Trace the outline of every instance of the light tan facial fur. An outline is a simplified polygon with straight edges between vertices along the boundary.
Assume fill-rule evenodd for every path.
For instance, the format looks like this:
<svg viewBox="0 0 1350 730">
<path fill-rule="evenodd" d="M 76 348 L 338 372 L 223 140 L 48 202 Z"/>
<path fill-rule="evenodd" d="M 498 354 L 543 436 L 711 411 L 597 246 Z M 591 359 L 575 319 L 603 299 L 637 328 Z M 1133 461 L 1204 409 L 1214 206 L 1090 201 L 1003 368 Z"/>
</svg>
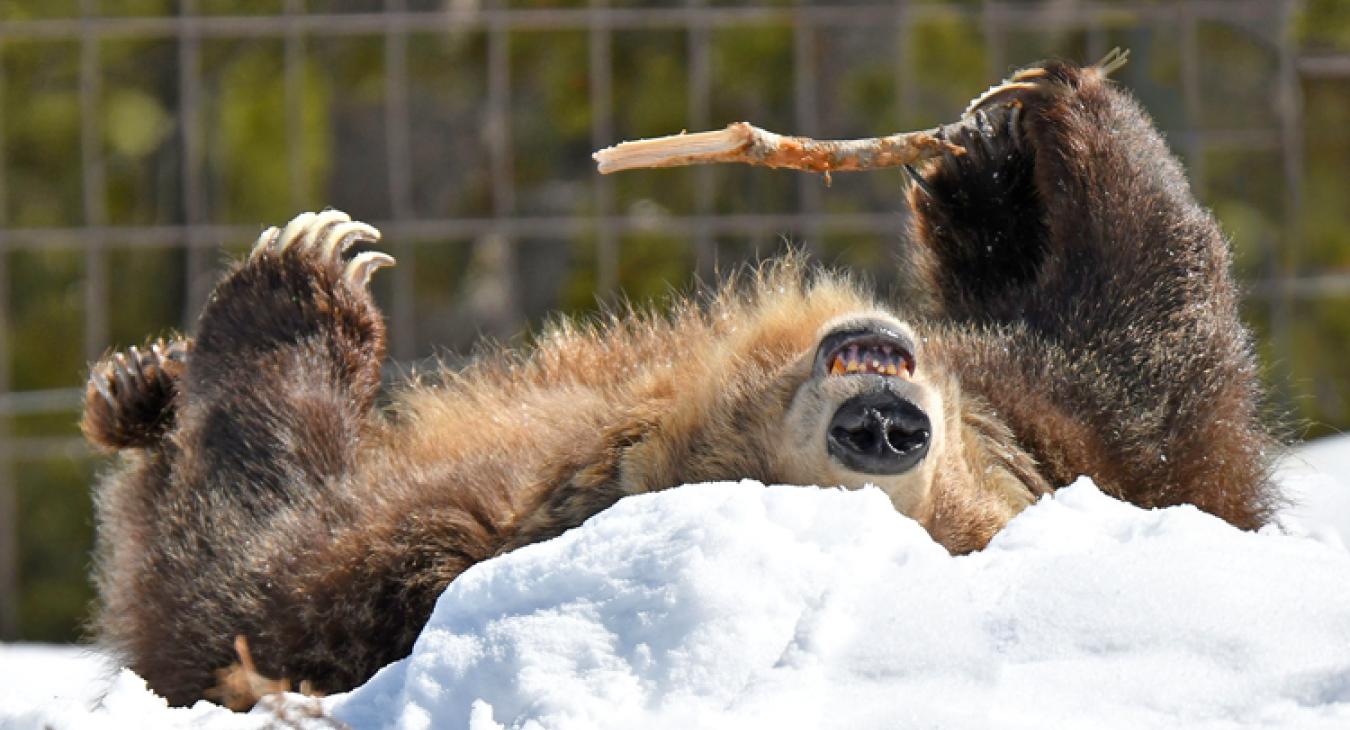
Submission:
<svg viewBox="0 0 1350 730">
<path fill-rule="evenodd" d="M 779 452 L 783 472 L 794 483 L 857 489 L 869 484 L 884 490 L 899 511 L 914 518 L 931 511 L 932 491 L 936 466 L 945 447 L 943 401 L 940 392 L 931 385 L 921 352 L 913 352 L 916 366 L 912 376 L 860 375 L 839 376 L 813 372 L 816 358 L 816 347 L 804 354 L 798 366 L 802 380 L 785 415 L 785 430 L 791 445 Z M 898 475 L 870 474 L 854 471 L 829 454 L 827 447 L 827 429 L 836 410 L 847 400 L 866 391 L 890 391 L 913 403 L 925 412 L 933 423 L 929 452 L 916 467 Z M 905 335 L 914 343 L 919 341 L 908 324 L 881 309 L 847 313 L 833 318 L 819 329 L 815 338 L 817 345 L 830 334 L 864 321 L 879 322 Z"/>
</svg>

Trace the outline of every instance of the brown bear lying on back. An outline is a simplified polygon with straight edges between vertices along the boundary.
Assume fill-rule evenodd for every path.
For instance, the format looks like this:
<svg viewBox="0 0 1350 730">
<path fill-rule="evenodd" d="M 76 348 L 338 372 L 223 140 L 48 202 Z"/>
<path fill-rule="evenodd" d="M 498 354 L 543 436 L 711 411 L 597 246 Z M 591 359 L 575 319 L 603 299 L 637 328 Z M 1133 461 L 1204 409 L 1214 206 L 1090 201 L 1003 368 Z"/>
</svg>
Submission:
<svg viewBox="0 0 1350 730">
<path fill-rule="evenodd" d="M 912 282 L 901 302 L 883 302 L 845 276 L 816 271 L 792 256 L 660 314 L 633 313 L 598 324 L 556 323 L 530 351 L 489 353 L 469 368 L 399 389 L 390 408 L 375 410 L 386 333 L 365 285 L 374 269 L 394 261 L 375 251 L 347 257 L 347 246 L 379 234 L 335 211 L 299 216 L 283 230 L 271 229 L 214 290 L 194 337 L 113 356 L 94 368 L 83 426 L 92 442 L 121 456 L 99 488 L 101 637 L 158 692 L 176 704 L 198 700 L 234 658 L 233 638 L 246 636 L 262 674 L 310 681 L 320 691 L 347 690 L 408 651 L 442 589 L 467 567 L 517 546 L 552 538 L 627 495 L 696 482 L 734 479 L 855 488 L 874 483 L 952 552 L 974 551 L 1035 498 L 1086 473 L 1108 492 L 1145 507 L 1191 503 L 1246 529 L 1263 524 L 1274 502 L 1253 349 L 1239 320 L 1226 243 L 1145 114 L 1098 69 L 1051 63 L 1021 72 L 981 97 L 945 134 L 967 151 L 917 169 L 910 200 L 918 221 L 902 268 Z"/>
</svg>

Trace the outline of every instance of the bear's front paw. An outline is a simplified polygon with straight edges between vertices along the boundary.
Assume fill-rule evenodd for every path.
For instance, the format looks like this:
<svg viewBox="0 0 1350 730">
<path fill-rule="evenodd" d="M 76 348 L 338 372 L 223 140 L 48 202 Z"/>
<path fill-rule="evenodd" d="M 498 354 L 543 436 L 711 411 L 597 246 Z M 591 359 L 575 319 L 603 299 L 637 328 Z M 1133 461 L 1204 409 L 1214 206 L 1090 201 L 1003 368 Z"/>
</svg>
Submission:
<svg viewBox="0 0 1350 730">
<path fill-rule="evenodd" d="M 1129 55 L 1128 51 L 1116 48 L 1096 64 L 1084 67 L 1064 61 L 1049 61 L 1019 70 L 1006 80 L 992 87 L 971 101 L 962 116 L 968 121 L 983 113 L 1007 110 L 1014 136 L 1022 134 L 1024 121 L 1046 116 L 1062 116 L 1053 110 L 1073 97 L 1102 86 L 1110 74 L 1125 64 Z"/>
<path fill-rule="evenodd" d="M 927 164 L 922 170 L 913 166 L 906 166 L 906 170 L 922 194 L 916 200 L 917 211 L 936 225 L 951 231 L 959 229 L 1003 230 L 1016 225 L 1016 218 L 1039 218 L 1026 215 L 1026 211 L 1035 209 L 1035 201 L 1025 199 L 1029 190 L 1030 158 L 1024 153 L 1017 107 L 979 108 L 962 120 L 941 129 L 938 136 L 963 148 L 966 153 L 959 155 L 948 153 Z"/>
</svg>

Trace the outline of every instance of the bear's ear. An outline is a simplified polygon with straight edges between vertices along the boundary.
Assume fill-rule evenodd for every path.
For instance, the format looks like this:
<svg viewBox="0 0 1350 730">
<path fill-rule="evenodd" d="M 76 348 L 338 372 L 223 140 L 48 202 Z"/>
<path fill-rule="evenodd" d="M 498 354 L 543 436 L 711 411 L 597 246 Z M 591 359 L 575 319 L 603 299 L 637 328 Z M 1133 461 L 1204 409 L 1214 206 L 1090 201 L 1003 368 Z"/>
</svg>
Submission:
<svg viewBox="0 0 1350 730">
<path fill-rule="evenodd" d="M 569 483 L 582 490 L 596 490 L 603 489 L 610 484 L 616 484 L 622 479 L 621 470 L 626 459 L 636 458 L 641 459 L 646 458 L 639 452 L 635 453 L 634 448 L 644 441 L 651 429 L 651 424 L 641 421 L 626 423 L 607 430 L 602 437 L 604 458 L 589 461 L 575 473 Z M 638 473 L 648 474 L 652 473 L 647 464 L 639 464 L 637 469 Z"/>
<path fill-rule="evenodd" d="M 966 392 L 962 397 L 949 397 L 949 402 L 959 402 L 960 416 L 959 437 L 949 438 L 943 459 L 936 464 L 931 517 L 919 520 L 936 540 L 955 555 L 985 548 L 990 539 L 1021 511 L 1052 490 L 1051 483 L 1039 472 L 1036 462 L 1020 444 L 1011 430 L 987 407 L 979 396 Z"/>
<path fill-rule="evenodd" d="M 1038 475 L 1035 481 L 1045 485 L 1039 489 L 1028 482 L 1025 476 L 1016 474 L 1004 465 L 999 465 L 985 470 L 979 480 L 980 491 L 1007 504 L 1012 511 L 1010 517 L 1035 502 L 1039 495 L 1049 493 L 1049 488 Z"/>
<path fill-rule="evenodd" d="M 543 501 L 517 517 L 514 535 L 497 550 L 498 555 L 522 546 L 550 539 L 580 525 L 587 519 L 611 506 L 624 496 L 642 491 L 651 491 L 673 485 L 659 484 L 633 484 L 625 481 L 624 472 L 649 475 L 661 466 L 642 462 L 653 457 L 639 448 L 652 428 L 649 423 L 638 421 L 609 429 L 600 438 L 600 447 L 594 450 L 584 448 L 567 455 L 541 482 L 553 486 L 546 491 Z M 628 461 L 635 458 L 640 462 L 634 465 Z"/>
<path fill-rule="evenodd" d="M 1020 478 L 1008 470 L 998 467 L 986 469 L 973 464 L 966 464 L 971 473 L 958 476 L 942 474 L 940 469 L 936 479 L 934 511 L 930 519 L 922 521 L 934 540 L 945 547 L 951 554 L 960 555 L 983 549 L 996 534 L 1016 515 L 1036 500 Z"/>
<path fill-rule="evenodd" d="M 964 399 L 968 411 L 963 414 L 963 440 L 966 445 L 963 455 L 968 461 L 967 466 L 978 482 L 978 493 L 997 496 L 1019 510 L 1045 495 L 1053 492 L 1053 485 L 1043 474 L 1036 461 L 1018 442 L 1017 438 L 1007 425 L 997 418 L 981 399 L 969 397 Z"/>
</svg>

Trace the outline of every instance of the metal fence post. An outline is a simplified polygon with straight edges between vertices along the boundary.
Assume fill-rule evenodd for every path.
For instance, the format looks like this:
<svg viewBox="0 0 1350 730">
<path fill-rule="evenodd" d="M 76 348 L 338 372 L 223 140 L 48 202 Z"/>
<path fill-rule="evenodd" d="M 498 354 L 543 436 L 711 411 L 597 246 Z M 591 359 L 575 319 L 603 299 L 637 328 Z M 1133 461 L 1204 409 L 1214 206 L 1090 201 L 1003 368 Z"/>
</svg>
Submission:
<svg viewBox="0 0 1350 730">
<path fill-rule="evenodd" d="M 9 641 L 19 638 L 19 588 L 17 516 L 17 496 L 11 445 L 11 428 L 9 412 L 0 411 L 0 641 Z M 0 401 L 7 397 L 10 388 L 9 315 L 9 250 L 7 246 L 7 170 L 0 164 Z M 6 80 L 4 70 L 4 44 L 0 44 L 0 109 L 4 109 Z M 0 116 L 0 150 L 4 150 L 5 132 L 2 116 Z"/>
</svg>

